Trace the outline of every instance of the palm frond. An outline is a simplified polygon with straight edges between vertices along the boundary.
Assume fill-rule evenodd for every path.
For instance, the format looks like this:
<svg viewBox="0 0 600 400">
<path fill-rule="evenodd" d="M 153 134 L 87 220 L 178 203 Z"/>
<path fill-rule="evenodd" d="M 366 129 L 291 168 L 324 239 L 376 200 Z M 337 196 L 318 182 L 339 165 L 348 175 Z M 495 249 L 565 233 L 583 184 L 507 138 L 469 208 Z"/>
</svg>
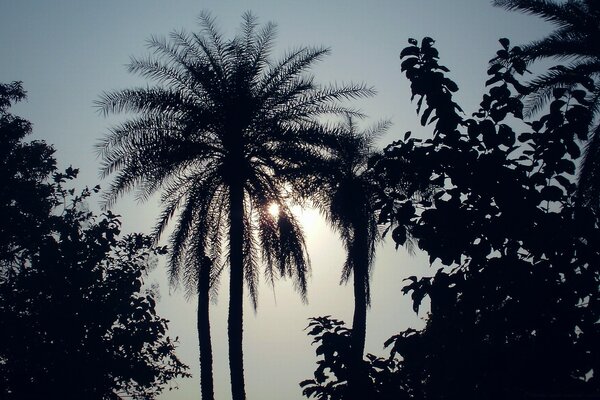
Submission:
<svg viewBox="0 0 600 400">
<path fill-rule="evenodd" d="M 257 93 L 264 99 L 268 99 L 277 98 L 283 87 L 291 81 L 295 79 L 305 71 L 309 69 L 314 63 L 324 58 L 331 51 L 326 48 L 306 48 L 302 47 L 289 52 L 279 61 L 265 72 L 257 89 Z"/>
<path fill-rule="evenodd" d="M 554 67 L 547 72 L 539 76 L 529 83 L 528 86 L 530 93 L 526 98 L 524 112 L 526 116 L 530 116 L 540 111 L 552 96 L 553 90 L 557 88 L 573 88 L 579 85 L 583 85 L 591 89 L 595 85 L 592 79 L 587 77 L 596 75 L 600 73 L 600 62 L 579 61 L 574 62 L 567 66 L 560 66 Z"/>
<path fill-rule="evenodd" d="M 148 48 L 152 50 L 152 54 L 144 58 L 131 57 L 128 66 L 129 72 L 135 73 L 157 82 L 185 92 L 192 91 L 197 85 L 193 75 L 192 63 L 201 61 L 203 60 L 195 57 L 190 57 L 190 48 L 182 45 L 181 35 L 176 32 L 172 32 L 170 36 L 171 41 L 167 41 L 166 37 L 158 36 L 152 36 L 148 41 Z M 197 94 L 202 97 L 200 93 Z"/>
<path fill-rule="evenodd" d="M 561 27 L 568 27 L 576 25 L 581 22 L 581 18 L 585 16 L 580 10 L 576 3 L 571 1 L 564 3 L 558 3 L 553 0 L 493 0 L 493 5 L 504 8 L 509 11 L 513 11 L 517 10 L 529 14 L 538 16 Z"/>
<path fill-rule="evenodd" d="M 254 233 L 253 225 L 249 213 L 246 212 L 244 218 L 243 252 L 244 258 L 243 269 L 244 267 L 244 278 L 251 302 L 254 309 L 256 310 L 258 305 L 258 287 L 259 283 L 258 266 L 258 260 L 257 249 L 258 245 L 256 236 Z"/>
<path fill-rule="evenodd" d="M 563 74 L 557 71 L 549 71 L 549 72 L 539 77 L 529 85 L 531 92 L 526 98 L 523 111 L 525 116 L 530 117 L 542 110 L 544 106 L 548 103 L 553 96 L 553 91 L 558 88 L 574 86 L 573 82 L 569 82 Z"/>
<path fill-rule="evenodd" d="M 269 60 L 269 56 L 272 50 L 277 31 L 277 25 L 273 23 L 269 22 L 254 36 L 253 45 L 253 51 L 251 65 L 252 70 L 255 76 L 261 76 L 263 70 L 267 69 L 271 64 Z"/>
<path fill-rule="evenodd" d="M 280 210 L 280 215 L 278 220 L 279 240 L 280 247 L 278 256 L 279 262 L 279 268 L 281 276 L 287 276 L 293 279 L 294 287 L 301 296 L 303 301 L 307 303 L 307 279 L 309 275 L 310 265 L 302 228 L 291 211 L 284 203 Z"/>
<path fill-rule="evenodd" d="M 586 35 L 579 32 L 574 32 L 569 29 L 564 28 L 553 32 L 543 39 L 533 41 L 525 45 L 521 46 L 523 59 L 528 62 L 533 62 L 540 59 L 547 58 L 568 59 L 580 59 L 593 58 L 598 56 L 598 51 L 595 47 L 595 43 L 590 42 Z"/>
<path fill-rule="evenodd" d="M 289 115 L 297 119 L 311 119 L 329 114 L 334 115 L 360 114 L 337 104 L 337 102 L 348 100 L 370 97 L 376 94 L 375 90 L 363 84 L 350 84 L 345 86 L 338 86 L 334 85 L 317 89 L 307 93 L 303 93 L 287 103 L 279 112 L 280 115 L 285 114 Z"/>
<path fill-rule="evenodd" d="M 186 108 L 186 100 L 180 92 L 165 89 L 158 87 L 152 88 L 137 88 L 103 93 L 100 98 L 95 104 L 101 113 L 105 115 L 116 113 L 129 112 L 160 115 L 158 114 L 172 112 L 178 108 Z"/>
<path fill-rule="evenodd" d="M 270 214 L 267 208 L 272 204 L 281 204 L 279 203 L 272 203 L 266 200 L 263 200 L 258 202 L 258 210 L 257 214 L 258 222 L 258 240 L 259 240 L 262 253 L 262 260 L 264 264 L 264 275 L 268 283 L 273 287 L 277 276 L 275 270 L 276 260 L 279 253 L 279 238 L 276 220 L 277 217 Z"/>
<path fill-rule="evenodd" d="M 203 51 L 207 58 L 212 69 L 221 83 L 225 82 L 227 78 L 229 55 L 227 51 L 228 44 L 224 41 L 222 36 L 216 26 L 216 20 L 207 12 L 202 12 L 198 18 L 201 28 L 201 34 L 193 34 L 197 47 Z"/>
</svg>

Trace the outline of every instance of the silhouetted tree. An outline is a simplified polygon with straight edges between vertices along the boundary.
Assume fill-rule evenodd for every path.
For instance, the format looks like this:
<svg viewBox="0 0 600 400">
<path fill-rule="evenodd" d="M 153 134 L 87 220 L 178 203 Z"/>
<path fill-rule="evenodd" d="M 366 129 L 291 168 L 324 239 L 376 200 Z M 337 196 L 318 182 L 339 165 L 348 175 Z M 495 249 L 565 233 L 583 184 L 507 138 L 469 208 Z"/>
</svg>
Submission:
<svg viewBox="0 0 600 400">
<path fill-rule="evenodd" d="M 9 267 L 0 280 L 0 396 L 4 399 L 59 398 L 82 398 L 113 399 L 123 395 L 137 399 L 155 398 L 173 378 L 187 376 L 186 367 L 174 355 L 175 343 L 166 335 L 167 321 L 155 314 L 155 291 L 143 288 L 143 276 L 157 254 L 165 253 L 165 249 L 151 247 L 151 238 L 137 234 L 119 239 L 119 219 L 109 212 L 99 218 L 86 211 L 83 202 L 94 190 L 84 190 L 80 196 L 74 196 L 74 191 L 62 188 L 65 182 L 76 177 L 77 171 L 69 167 L 63 174 L 56 171 L 52 148 L 41 142 L 26 143 L 21 140 L 31 131 L 29 123 L 7 113 L 11 102 L 25 97 L 20 84 L 12 84 L 10 94 L 0 93 L 2 120 L 0 127 L 3 169 L 1 178 L 2 200 L 7 202 L 11 210 L 3 210 L 11 219 L 2 223 L 4 245 L 0 250 L 0 263 Z M 39 193 L 39 198 L 26 198 Z M 27 233 L 25 223 L 31 228 Z"/>
<path fill-rule="evenodd" d="M 245 398 L 242 348 L 243 306 L 243 283 L 245 279 L 251 299 L 256 307 L 259 252 L 266 265 L 266 273 L 271 282 L 277 274 L 292 277 L 301 295 L 305 297 L 308 266 L 301 228 L 286 203 L 287 193 L 295 187 L 287 185 L 286 171 L 310 162 L 322 144 L 321 134 L 329 128 L 315 122 L 319 116 L 352 112 L 339 104 L 339 100 L 368 95 L 373 92 L 361 85 L 320 88 L 305 72 L 328 53 L 327 49 L 302 47 L 289 52 L 277 63 L 270 59 L 276 27 L 269 23 L 258 31 L 256 19 L 250 14 L 244 15 L 241 34 L 230 40 L 225 40 L 215 27 L 213 19 L 204 14 L 200 18 L 203 31 L 197 34 L 174 32 L 170 41 L 154 38 L 149 43 L 155 55 L 145 59 L 132 59 L 129 69 L 157 82 L 157 86 L 106 93 L 99 104 L 104 113 L 127 111 L 138 113 L 136 117 L 115 128 L 99 147 L 103 162 L 102 175 L 117 174 L 106 196 L 106 204 L 111 205 L 119 195 L 135 187 L 140 189 L 139 198 L 144 199 L 159 190 L 163 191 L 163 209 L 155 232 L 157 236 L 180 209 L 171 243 L 170 269 L 173 282 L 178 281 L 182 272 L 187 287 L 197 290 L 198 268 L 205 255 L 212 259 L 214 278 L 222 268 L 221 256 L 226 247 L 230 270 L 230 298 L 228 328 L 232 394 L 235 400 Z M 274 203 L 280 206 L 280 216 L 275 219 L 268 213 L 268 206 Z"/>
<path fill-rule="evenodd" d="M 600 90 L 598 86 L 600 75 L 600 29 L 598 22 L 600 18 L 600 3 L 596 0 L 572 0 L 568 1 L 544 0 L 494 0 L 494 5 L 510 10 L 516 10 L 541 17 L 555 25 L 557 29 L 543 39 L 537 40 L 522 46 L 521 59 L 528 63 L 543 59 L 572 60 L 567 66 L 560 65 L 552 68 L 547 72 L 536 78 L 527 86 L 528 100 L 526 110 L 529 114 L 541 110 L 542 106 L 553 98 L 553 90 L 559 88 L 572 88 L 578 85 L 583 85 L 590 91 L 585 99 L 581 98 L 582 102 L 589 102 L 591 110 L 597 115 L 600 108 Z M 590 125 L 590 135 L 580 171 L 578 194 L 583 204 L 593 207 L 597 211 L 600 206 L 600 128 L 597 123 Z"/>
<path fill-rule="evenodd" d="M 347 256 L 343 268 L 341 282 L 346 283 L 353 275 L 354 301 L 355 301 L 351 341 L 352 354 L 351 371 L 348 389 L 358 394 L 362 387 L 361 382 L 364 378 L 362 371 L 366 331 L 367 308 L 370 303 L 370 272 L 375 256 L 375 245 L 381 238 L 377 223 L 377 215 L 375 211 L 375 192 L 379 189 L 367 172 L 369 158 L 375 154 L 374 140 L 384 132 L 389 123 L 383 122 L 366 131 L 360 131 L 351 116 L 347 116 L 344 122 L 339 128 L 340 132 L 336 137 L 328 157 L 324 158 L 323 164 L 319 165 L 315 175 L 317 180 L 312 195 L 313 203 L 321 209 L 328 221 L 338 233 L 346 250 Z"/>
<path fill-rule="evenodd" d="M 433 136 L 425 140 L 409 139 L 389 145 L 376 168 L 389 191 L 387 217 L 400 225 L 409 224 L 418 244 L 440 268 L 433 277 L 420 278 L 412 277 L 403 292 L 411 293 L 416 311 L 425 297 L 430 298 L 431 308 L 427 327 L 421 332 L 406 332 L 391 339 L 392 353 L 401 355 L 403 368 L 425 371 L 423 398 L 456 398 L 519 399 L 550 395 L 566 396 L 597 395 L 600 387 L 595 371 L 599 371 L 600 231 L 596 214 L 576 202 L 575 165 L 582 153 L 577 141 L 586 138 L 592 113 L 582 88 L 554 89 L 547 114 L 534 121 L 521 124 L 523 105 L 515 93 L 523 88 L 514 76 L 525 73 L 524 62 L 519 62 L 520 48 L 510 49 L 508 40 L 502 39 L 497 63 L 489 67 L 489 89 L 473 118 L 465 118 L 452 97 L 458 86 L 443 74 L 449 70 L 438 64 L 438 54 L 431 39 L 426 38 L 419 45 L 414 39 L 402 53 L 402 69 L 410 81 L 413 96 L 417 97 L 423 125 L 435 122 Z M 439 188 L 432 201 L 398 200 L 391 185 L 396 168 L 406 167 L 406 160 L 429 172 L 430 180 Z"/>
<path fill-rule="evenodd" d="M 23 138 L 31 133 L 31 123 L 9 113 L 9 108 L 12 104 L 25 98 L 25 93 L 20 82 L 14 82 L 10 84 L 0 84 L 0 133 L 2 141 L 0 148 L 0 252 L 3 256 L 0 267 L 0 276 L 6 278 L 13 273 L 13 269 L 22 265 L 28 251 L 47 227 L 47 220 L 51 210 L 56 203 L 52 183 L 48 180 L 56 170 L 56 163 L 53 157 L 54 149 L 42 141 L 23 142 Z"/>
</svg>

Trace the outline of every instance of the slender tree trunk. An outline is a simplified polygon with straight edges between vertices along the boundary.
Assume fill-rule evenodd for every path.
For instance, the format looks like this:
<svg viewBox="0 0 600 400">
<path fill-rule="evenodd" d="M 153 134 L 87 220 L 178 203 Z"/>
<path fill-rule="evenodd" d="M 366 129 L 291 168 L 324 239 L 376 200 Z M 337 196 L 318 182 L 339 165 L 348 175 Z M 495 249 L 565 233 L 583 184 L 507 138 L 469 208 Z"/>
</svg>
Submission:
<svg viewBox="0 0 600 400">
<path fill-rule="evenodd" d="M 360 364 L 363 358 L 366 334 L 366 324 L 367 304 L 365 280 L 368 279 L 366 272 L 362 270 L 364 266 L 360 266 L 361 271 L 354 270 L 354 290 L 355 304 L 352 328 L 351 345 L 353 362 Z"/>
<path fill-rule="evenodd" d="M 210 259 L 204 257 L 199 267 L 198 288 L 198 298 L 197 325 L 199 341 L 200 362 L 201 382 L 201 395 L 202 400 L 214 400 L 213 361 L 210 326 L 209 307 L 210 272 L 212 267 Z"/>
<path fill-rule="evenodd" d="M 355 245 L 357 249 L 357 260 L 355 260 L 353 274 L 354 295 L 355 305 L 353 319 L 351 341 L 351 355 L 349 367 L 349 383 L 348 387 L 350 396 L 347 399 L 357 398 L 361 398 L 365 395 L 367 377 L 364 369 L 363 356 L 364 351 L 366 334 L 367 296 L 369 254 L 368 235 L 366 231 L 366 227 L 357 227 L 355 234 Z"/>
<path fill-rule="evenodd" d="M 244 227 L 243 218 L 244 207 L 243 206 L 243 189 L 241 185 L 233 183 L 230 187 L 230 230 L 229 234 L 230 256 L 230 297 L 228 323 L 229 359 L 231 379 L 232 397 L 233 400 L 245 400 L 244 368 L 243 363 L 243 248 Z"/>
</svg>

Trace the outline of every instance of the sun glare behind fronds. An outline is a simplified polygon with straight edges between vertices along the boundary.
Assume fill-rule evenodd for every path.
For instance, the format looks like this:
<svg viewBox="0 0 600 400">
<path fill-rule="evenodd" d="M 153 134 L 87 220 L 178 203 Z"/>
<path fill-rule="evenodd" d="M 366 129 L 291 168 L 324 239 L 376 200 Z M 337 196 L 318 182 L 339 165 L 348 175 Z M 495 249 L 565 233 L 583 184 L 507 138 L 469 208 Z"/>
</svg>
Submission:
<svg viewBox="0 0 600 400">
<path fill-rule="evenodd" d="M 271 203 L 268 208 L 269 214 L 275 219 L 277 219 L 279 216 L 280 210 L 280 206 L 276 203 Z"/>
</svg>

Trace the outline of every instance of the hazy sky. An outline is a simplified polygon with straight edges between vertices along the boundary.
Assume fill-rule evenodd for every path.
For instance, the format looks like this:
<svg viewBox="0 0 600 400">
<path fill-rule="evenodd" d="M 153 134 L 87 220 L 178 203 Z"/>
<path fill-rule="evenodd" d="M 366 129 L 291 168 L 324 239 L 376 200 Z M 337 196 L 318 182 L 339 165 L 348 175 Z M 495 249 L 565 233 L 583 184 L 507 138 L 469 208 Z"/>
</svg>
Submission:
<svg viewBox="0 0 600 400">
<path fill-rule="evenodd" d="M 197 29 L 196 16 L 203 10 L 211 12 L 228 38 L 234 35 L 244 12 L 250 9 L 262 22 L 273 21 L 279 26 L 275 56 L 292 47 L 303 45 L 326 45 L 333 53 L 313 70 L 318 82 L 364 82 L 375 87 L 379 93 L 375 98 L 354 103 L 374 120 L 391 119 L 393 125 L 380 144 L 385 145 L 408 131 L 427 132 L 418 126 L 406 79 L 401 75 L 398 54 L 410 38 L 434 37 L 442 59 L 461 89 L 457 98 L 467 113 L 475 111 L 484 87 L 487 62 L 498 48 L 497 38 L 506 37 L 517 43 L 541 37 L 551 27 L 534 18 L 493 8 L 488 0 L 263 0 L 208 1 L 174 0 L 1 0 L 0 5 L 0 82 L 23 81 L 29 99 L 12 110 L 34 123 L 34 137 L 55 145 L 60 166 L 72 165 L 81 169 L 78 185 L 109 184 L 98 179 L 98 165 L 93 146 L 107 131 L 112 121 L 100 116 L 92 104 L 103 91 L 144 85 L 145 81 L 127 73 L 124 66 L 131 56 L 147 55 L 146 40 L 152 35 L 166 35 L 174 29 Z M 310 316 L 331 315 L 351 323 L 353 303 L 351 286 L 339 287 L 340 270 L 344 259 L 343 248 L 316 212 L 307 209 L 303 216 L 312 264 L 308 306 L 303 304 L 288 282 L 277 282 L 275 290 L 262 284 L 258 312 L 254 314 L 248 302 L 246 309 L 244 347 L 248 399 L 302 399 L 298 382 L 313 376 L 316 357 L 304 330 Z M 372 281 L 372 306 L 369 312 L 366 351 L 382 356 L 384 340 L 408 326 L 421 327 L 424 314 L 417 316 L 413 313 L 409 298 L 400 294 L 404 279 L 410 275 L 434 273 L 423 255 L 409 256 L 406 251 L 387 244 L 379 248 Z M 199 373 L 194 300 L 186 301 L 182 290 L 171 291 L 166 284 L 165 272 L 160 266 L 149 279 L 159 282 L 161 289 L 160 314 L 171 321 L 170 335 L 179 337 L 178 355 L 191 367 L 193 378 L 179 381 L 179 390 L 165 392 L 160 399 L 199 399 Z M 228 277 L 223 275 L 217 304 L 211 308 L 216 399 L 230 398 L 226 327 Z M 155 203 L 137 204 L 129 196 L 119 201 L 115 210 L 123 216 L 124 230 L 148 232 L 157 214 Z"/>
</svg>

